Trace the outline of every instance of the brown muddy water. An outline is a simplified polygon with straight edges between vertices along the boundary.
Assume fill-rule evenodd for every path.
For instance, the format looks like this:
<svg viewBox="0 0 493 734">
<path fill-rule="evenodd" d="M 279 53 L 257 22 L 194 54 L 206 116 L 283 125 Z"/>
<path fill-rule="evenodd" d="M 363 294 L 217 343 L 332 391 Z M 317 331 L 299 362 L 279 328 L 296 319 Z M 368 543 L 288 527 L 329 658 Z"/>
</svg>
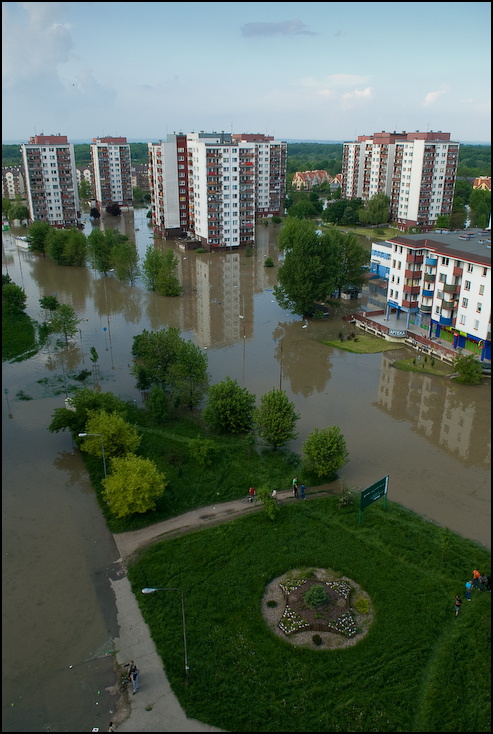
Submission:
<svg viewBox="0 0 493 734">
<path fill-rule="evenodd" d="M 90 346 L 99 351 L 100 387 L 142 404 L 130 373 L 132 337 L 144 330 L 174 326 L 207 351 L 211 383 L 229 376 L 258 396 L 280 384 L 300 412 L 299 436 L 290 447 L 298 453 L 310 430 L 337 424 L 346 438 L 350 461 L 339 474 L 349 485 L 363 488 L 389 473 L 389 499 L 490 548 L 490 379 L 475 387 L 458 386 L 443 378 L 402 372 L 392 367 L 392 362 L 408 353 L 406 348 L 374 355 L 355 355 L 324 346 L 319 340 L 336 337 L 341 328 L 347 330 L 341 315 L 360 308 L 361 301 L 347 302 L 324 322 L 306 322 L 277 306 L 273 293 L 277 268 L 264 268 L 267 255 L 279 262 L 274 227 L 258 229 L 257 248 L 251 258 L 245 252 L 199 255 L 176 250 L 184 296 L 172 299 L 146 292 L 139 284 L 130 288 L 112 277 L 102 278 L 88 268 L 64 268 L 19 249 L 12 233 L 3 233 L 3 270 L 27 291 L 29 316 L 41 322 L 45 317 L 38 303 L 41 297 L 55 292 L 59 301 L 73 305 L 81 319 L 79 332 L 67 349 L 55 353 L 53 343 L 28 361 L 2 365 L 3 377 L 3 725 L 3 731 L 90 731 L 93 726 L 106 731 L 114 700 L 105 689 L 113 683 L 111 641 L 117 634 L 115 603 L 109 580 L 121 572 L 116 547 L 101 515 L 80 456 L 67 433 L 51 435 L 46 429 L 54 409 L 64 404 L 65 387 L 80 384 L 69 377 L 84 369 L 91 370 Z M 136 241 L 141 258 L 153 237 L 142 209 L 117 219 L 107 218 L 99 226 L 116 227 Z M 33 399 L 25 402 L 16 397 L 20 390 Z M 371 300 L 368 288 L 362 298 Z"/>
</svg>

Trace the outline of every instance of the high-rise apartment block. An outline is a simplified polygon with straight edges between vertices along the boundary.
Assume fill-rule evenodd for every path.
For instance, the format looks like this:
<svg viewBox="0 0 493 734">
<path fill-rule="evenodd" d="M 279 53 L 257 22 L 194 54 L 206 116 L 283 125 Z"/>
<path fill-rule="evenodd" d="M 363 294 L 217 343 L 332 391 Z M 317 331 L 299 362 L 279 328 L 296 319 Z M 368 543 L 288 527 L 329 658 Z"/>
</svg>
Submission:
<svg viewBox="0 0 493 734">
<path fill-rule="evenodd" d="M 98 209 L 103 210 L 110 204 L 117 204 L 122 207 L 129 208 L 133 207 L 133 200 L 130 147 L 125 137 L 106 137 L 102 138 L 93 138 L 93 142 L 90 146 L 94 181 L 94 198 Z"/>
<path fill-rule="evenodd" d="M 31 137 L 29 143 L 21 145 L 25 176 L 25 184 L 31 221 L 48 221 L 52 226 L 68 228 L 77 226 L 80 216 L 79 201 L 73 144 L 68 143 L 67 136 L 57 135 L 39 135 Z"/>
<path fill-rule="evenodd" d="M 439 215 L 451 215 L 459 150 L 459 142 L 450 142 L 450 133 L 437 132 L 391 133 L 382 132 L 369 136 L 359 136 L 357 142 L 344 142 L 341 196 L 346 199 L 361 198 L 365 202 L 377 193 L 385 193 L 390 199 L 390 217 L 402 231 L 417 226 L 423 231 L 432 230 Z"/>
<path fill-rule="evenodd" d="M 201 132 L 197 133 L 168 135 L 166 141 L 149 144 L 149 178 L 151 193 L 153 228 L 163 236 L 182 236 L 199 240 L 207 249 L 240 247 L 254 242 L 256 217 L 279 215 L 285 194 L 286 164 L 286 144 L 263 135 L 237 135 Z"/>
</svg>

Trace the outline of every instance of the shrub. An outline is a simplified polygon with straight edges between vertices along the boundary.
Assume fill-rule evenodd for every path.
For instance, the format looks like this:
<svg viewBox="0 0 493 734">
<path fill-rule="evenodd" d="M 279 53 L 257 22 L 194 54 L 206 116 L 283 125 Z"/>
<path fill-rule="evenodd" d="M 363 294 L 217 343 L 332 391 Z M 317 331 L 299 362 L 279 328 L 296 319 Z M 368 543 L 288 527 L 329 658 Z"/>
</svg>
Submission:
<svg viewBox="0 0 493 734">
<path fill-rule="evenodd" d="M 278 606 L 278 602 L 274 600 L 268 600 L 267 602 L 267 606 L 271 608 L 274 608 Z"/>
<path fill-rule="evenodd" d="M 312 637 L 313 643 L 317 646 L 318 646 L 322 645 L 323 641 L 320 635 L 316 634 L 315 633 Z"/>
<path fill-rule="evenodd" d="M 217 454 L 218 448 L 212 440 L 208 439 L 192 439 L 189 444 L 189 454 L 192 460 L 194 460 L 199 466 L 204 467 L 211 465 L 216 454 Z"/>
<path fill-rule="evenodd" d="M 264 267 L 274 267 L 274 263 L 272 258 L 271 257 L 267 257 L 264 262 Z"/>
<path fill-rule="evenodd" d="M 324 586 L 320 585 L 313 585 L 304 595 L 304 601 L 311 607 L 317 607 L 323 605 L 327 600 L 327 594 Z"/>
<path fill-rule="evenodd" d="M 368 614 L 370 610 L 370 605 L 368 599 L 363 596 L 359 596 L 354 602 L 353 606 L 359 613 L 364 614 Z"/>
</svg>

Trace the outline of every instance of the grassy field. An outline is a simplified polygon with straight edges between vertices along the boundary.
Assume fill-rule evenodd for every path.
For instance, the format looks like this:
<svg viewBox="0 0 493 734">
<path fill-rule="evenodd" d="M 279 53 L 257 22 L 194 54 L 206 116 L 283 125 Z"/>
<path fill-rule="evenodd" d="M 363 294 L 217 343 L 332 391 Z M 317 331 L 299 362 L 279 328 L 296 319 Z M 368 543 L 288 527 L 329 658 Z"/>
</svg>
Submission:
<svg viewBox="0 0 493 734">
<path fill-rule="evenodd" d="M 346 351 L 361 354 L 378 353 L 395 349 L 400 347 L 401 345 L 387 341 L 359 330 L 356 331 L 357 342 L 353 339 L 349 340 L 345 339 L 342 343 L 339 339 L 330 341 L 330 340 L 320 342 L 326 345 L 332 347 Z"/>
<path fill-rule="evenodd" d="M 393 366 L 399 370 L 417 372 L 421 374 L 432 374 L 442 376 L 453 374 L 454 371 L 450 365 L 442 362 L 438 359 L 435 359 L 433 366 L 429 357 L 426 363 L 422 355 L 421 360 L 421 365 L 418 361 L 417 355 L 410 358 L 394 362 Z"/>
<path fill-rule="evenodd" d="M 6 309 L 2 309 L 2 361 L 7 361 L 19 359 L 27 359 L 38 351 L 38 347 L 36 337 L 36 333 L 33 321 L 24 313 L 13 315 L 9 314 Z"/>
<path fill-rule="evenodd" d="M 102 461 L 83 452 L 82 455 L 96 491 L 109 528 L 114 533 L 138 529 L 200 507 L 245 497 L 251 484 L 257 489 L 264 485 L 272 489 L 287 489 L 299 469 L 301 461 L 299 455 L 283 450 L 258 450 L 247 436 L 215 435 L 209 433 L 197 417 L 189 418 L 186 414 L 162 426 L 157 426 L 147 411 L 129 406 L 128 420 L 136 425 L 142 439 L 137 453 L 153 460 L 168 482 L 164 495 L 157 503 L 156 511 L 121 519 L 113 517 L 101 497 Z M 189 447 L 192 439 L 209 438 L 214 442 L 215 448 L 210 465 L 197 469 L 197 462 L 189 459 Z M 316 484 L 311 476 L 305 484 Z"/>
<path fill-rule="evenodd" d="M 127 572 L 172 686 L 188 716 L 230 731 L 428 731 L 490 731 L 490 640 L 491 594 L 474 590 L 471 603 L 464 600 L 458 619 L 454 611 L 454 594 L 462 594 L 474 567 L 490 573 L 491 556 L 484 548 L 434 525 L 393 503 L 375 503 L 365 510 L 358 525 L 358 507 L 339 508 L 337 496 L 283 506 L 274 523 L 263 512 L 158 544 L 146 550 Z M 354 647 L 335 651 L 293 646 L 272 634 L 261 614 L 261 600 L 266 584 L 289 569 L 305 567 L 330 568 L 358 582 L 369 595 L 376 615 L 368 635 Z M 184 684 L 184 650 L 180 595 L 169 591 L 143 596 L 140 590 L 146 586 L 179 587 L 184 593 L 190 683 Z"/>
</svg>

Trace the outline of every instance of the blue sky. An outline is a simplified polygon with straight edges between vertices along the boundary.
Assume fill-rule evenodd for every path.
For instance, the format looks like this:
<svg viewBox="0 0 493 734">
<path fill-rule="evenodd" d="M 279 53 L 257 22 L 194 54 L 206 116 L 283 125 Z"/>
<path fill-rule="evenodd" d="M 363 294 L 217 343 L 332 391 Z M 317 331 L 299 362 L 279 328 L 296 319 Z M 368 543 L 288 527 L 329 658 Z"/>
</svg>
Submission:
<svg viewBox="0 0 493 734">
<path fill-rule="evenodd" d="M 365 3 L 300 2 L 184 3 L 3 2 L 2 7 L 2 140 L 27 140 L 36 133 L 62 133 L 71 140 L 118 134 L 129 139 L 158 140 L 175 131 L 262 132 L 282 139 L 354 140 L 357 135 L 383 131 L 440 130 L 450 132 L 454 141 L 491 141 L 490 89 L 491 85 L 491 6 L 489 2 Z"/>
</svg>

